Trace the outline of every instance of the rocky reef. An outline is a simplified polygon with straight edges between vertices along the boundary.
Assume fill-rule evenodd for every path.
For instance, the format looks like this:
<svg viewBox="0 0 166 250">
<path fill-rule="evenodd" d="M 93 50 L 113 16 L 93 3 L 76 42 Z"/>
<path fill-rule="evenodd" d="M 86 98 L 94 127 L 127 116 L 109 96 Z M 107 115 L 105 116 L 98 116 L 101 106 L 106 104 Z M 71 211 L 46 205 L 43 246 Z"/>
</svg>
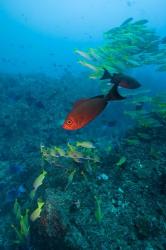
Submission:
<svg viewBox="0 0 166 250">
<path fill-rule="evenodd" d="M 85 75 L 75 77 L 69 72 L 60 79 L 54 79 L 41 75 L 0 75 L 0 101 L 1 105 L 0 116 L 0 162 L 1 209 L 0 214 L 0 248 L 6 250 L 28 250 L 32 249 L 41 250 L 106 250 L 110 249 L 121 250 L 139 249 L 152 250 L 164 250 L 166 246 L 165 234 L 166 230 L 166 205 L 165 201 L 166 189 L 166 172 L 165 168 L 166 160 L 166 110 L 165 101 L 162 95 L 154 96 L 146 94 L 142 97 L 132 97 L 131 102 L 117 107 L 127 120 L 131 120 L 125 130 L 120 128 L 118 122 L 106 125 L 102 121 L 109 118 L 102 117 L 82 132 L 71 133 L 64 131 L 61 127 L 64 117 L 70 106 L 75 100 L 80 98 L 82 89 L 85 96 L 97 90 L 90 80 L 86 80 L 87 86 L 85 90 Z M 132 103 L 134 109 L 129 109 Z M 43 175 L 43 168 L 47 174 Z M 79 89 L 74 87 L 79 84 Z M 141 102 L 145 103 L 142 108 Z M 43 204 L 40 208 L 41 199 Z"/>
</svg>

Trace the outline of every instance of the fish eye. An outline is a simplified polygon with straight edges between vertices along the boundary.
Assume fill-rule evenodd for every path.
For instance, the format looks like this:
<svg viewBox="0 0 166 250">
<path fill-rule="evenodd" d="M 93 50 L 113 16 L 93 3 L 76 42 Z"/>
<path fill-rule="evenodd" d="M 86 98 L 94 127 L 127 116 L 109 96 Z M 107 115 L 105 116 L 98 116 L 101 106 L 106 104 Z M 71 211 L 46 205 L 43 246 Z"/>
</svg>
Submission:
<svg viewBox="0 0 166 250">
<path fill-rule="evenodd" d="M 70 125 L 72 124 L 72 120 L 67 120 L 67 124 Z"/>
</svg>

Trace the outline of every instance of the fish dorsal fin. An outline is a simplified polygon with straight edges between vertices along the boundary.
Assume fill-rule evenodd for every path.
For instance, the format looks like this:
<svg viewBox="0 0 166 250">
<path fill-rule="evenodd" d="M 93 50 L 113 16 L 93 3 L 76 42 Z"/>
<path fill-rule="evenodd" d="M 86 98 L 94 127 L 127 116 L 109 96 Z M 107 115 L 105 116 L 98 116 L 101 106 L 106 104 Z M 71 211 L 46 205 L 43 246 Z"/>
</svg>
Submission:
<svg viewBox="0 0 166 250">
<path fill-rule="evenodd" d="M 108 70 L 104 68 L 104 71 L 102 77 L 101 76 L 100 80 L 111 79 L 112 77 Z"/>
<path fill-rule="evenodd" d="M 104 95 L 100 95 L 96 96 L 89 98 L 91 99 L 104 98 Z"/>
<path fill-rule="evenodd" d="M 73 106 L 73 108 L 75 108 L 79 106 L 79 105 L 84 103 L 84 102 L 88 100 L 89 99 L 81 99 L 77 101 L 76 101 Z"/>
</svg>

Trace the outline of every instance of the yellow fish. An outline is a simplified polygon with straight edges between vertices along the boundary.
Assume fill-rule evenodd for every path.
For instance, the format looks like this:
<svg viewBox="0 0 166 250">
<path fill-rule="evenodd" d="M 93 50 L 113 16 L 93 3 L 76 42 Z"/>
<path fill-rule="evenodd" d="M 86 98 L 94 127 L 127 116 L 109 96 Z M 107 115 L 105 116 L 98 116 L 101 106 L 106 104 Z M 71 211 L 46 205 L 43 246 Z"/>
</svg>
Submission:
<svg viewBox="0 0 166 250">
<path fill-rule="evenodd" d="M 61 148 L 57 147 L 55 147 L 55 151 L 59 154 L 60 157 L 65 157 L 66 155 L 65 151 Z"/>
<path fill-rule="evenodd" d="M 97 67 L 96 67 L 93 65 L 89 63 L 84 62 L 86 61 L 81 61 L 80 59 L 79 63 L 84 66 L 89 68 L 94 71 L 97 71 Z"/>
<path fill-rule="evenodd" d="M 70 151 L 69 150 L 68 155 L 67 157 L 72 158 L 75 162 L 80 163 L 80 161 L 83 157 L 84 158 L 82 154 L 80 152 L 76 151 Z"/>
<path fill-rule="evenodd" d="M 36 219 L 40 218 L 40 216 L 42 209 L 44 205 L 44 202 L 40 200 L 38 200 L 37 204 L 38 206 L 32 213 L 30 217 L 31 221 L 35 221 Z"/>
<path fill-rule="evenodd" d="M 88 54 L 88 53 L 78 50 L 75 50 L 76 53 L 80 55 L 84 58 L 88 60 L 91 60 L 91 58 Z"/>
<path fill-rule="evenodd" d="M 33 184 L 34 190 L 36 191 L 37 190 L 39 186 L 41 186 L 45 177 L 47 173 L 44 169 L 43 171 L 36 179 Z"/>
<path fill-rule="evenodd" d="M 91 142 L 87 141 L 83 141 L 81 142 L 77 142 L 76 145 L 77 147 L 81 147 L 91 149 L 95 148 L 95 147 Z"/>
</svg>

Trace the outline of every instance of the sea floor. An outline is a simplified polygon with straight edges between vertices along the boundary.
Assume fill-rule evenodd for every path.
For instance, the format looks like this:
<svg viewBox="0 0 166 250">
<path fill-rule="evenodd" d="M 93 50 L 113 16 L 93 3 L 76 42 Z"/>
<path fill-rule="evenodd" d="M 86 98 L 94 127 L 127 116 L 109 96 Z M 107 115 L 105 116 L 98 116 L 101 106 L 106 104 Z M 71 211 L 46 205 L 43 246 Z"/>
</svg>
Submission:
<svg viewBox="0 0 166 250">
<path fill-rule="evenodd" d="M 111 135 L 104 133 L 99 128 L 91 130 L 86 128 L 84 133 L 78 132 L 72 134 L 62 130 L 61 126 L 64 116 L 68 111 L 70 106 L 83 92 L 88 95 L 94 87 L 90 81 L 87 90 L 84 86 L 84 76 L 76 77 L 66 74 L 60 79 L 54 79 L 41 75 L 30 75 L 26 76 L 20 75 L 0 75 L 0 82 L 0 185 L 1 189 L 0 196 L 0 249 L 9 250 L 23 249 L 21 250 L 51 250 L 166 250 L 166 244 L 166 130 L 166 120 L 162 120 L 158 126 L 141 126 L 137 124 L 128 130 L 113 141 Z M 36 178 L 41 175 L 43 168 L 47 173 L 32 199 L 30 195 Z M 45 203 L 39 217 L 35 221 L 31 221 L 30 216 L 36 207 L 40 198 Z M 95 148 L 78 148 L 75 142 L 91 140 Z M 79 83 L 80 91 L 74 88 Z M 14 207 L 16 198 L 19 205 Z M 20 210 L 20 217 L 18 213 L 18 206 Z"/>
</svg>

